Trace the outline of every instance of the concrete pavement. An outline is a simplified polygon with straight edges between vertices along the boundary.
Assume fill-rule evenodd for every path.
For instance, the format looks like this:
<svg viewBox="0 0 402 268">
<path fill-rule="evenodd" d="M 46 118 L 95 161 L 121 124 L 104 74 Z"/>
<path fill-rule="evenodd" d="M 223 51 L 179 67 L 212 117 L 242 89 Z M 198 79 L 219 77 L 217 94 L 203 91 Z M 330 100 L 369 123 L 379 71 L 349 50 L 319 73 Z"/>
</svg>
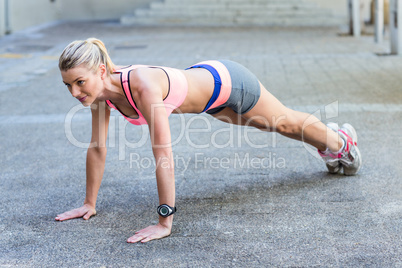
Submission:
<svg viewBox="0 0 402 268">
<path fill-rule="evenodd" d="M 29 30 L 0 39 L 0 223 L 0 267 L 195 267 L 402 267 L 402 196 L 401 192 L 402 106 L 402 58 L 394 56 L 378 56 L 388 52 L 388 42 L 377 46 L 370 35 L 357 39 L 338 35 L 338 28 L 262 28 L 130 27 L 110 22 L 65 22 Z M 324 163 L 303 144 L 274 134 L 252 131 L 243 127 L 231 127 L 206 115 L 170 116 L 176 162 L 176 203 L 178 208 L 171 237 L 145 244 L 127 244 L 126 239 L 139 229 L 156 222 L 157 193 L 149 141 L 146 128 L 130 126 L 116 113 L 112 113 L 106 169 L 97 204 L 98 215 L 87 221 L 79 219 L 59 223 L 53 220 L 57 214 L 81 205 L 85 195 L 85 144 L 90 138 L 90 116 L 87 109 L 81 109 L 62 83 L 56 60 L 63 49 L 71 40 L 93 37 L 101 38 L 106 44 L 115 63 L 122 65 L 139 63 L 184 68 L 201 60 L 214 59 L 230 59 L 240 62 L 254 72 L 268 89 L 286 105 L 321 117 L 323 121 L 348 122 L 354 125 L 358 133 L 364 166 L 356 177 L 327 174 Z"/>
</svg>

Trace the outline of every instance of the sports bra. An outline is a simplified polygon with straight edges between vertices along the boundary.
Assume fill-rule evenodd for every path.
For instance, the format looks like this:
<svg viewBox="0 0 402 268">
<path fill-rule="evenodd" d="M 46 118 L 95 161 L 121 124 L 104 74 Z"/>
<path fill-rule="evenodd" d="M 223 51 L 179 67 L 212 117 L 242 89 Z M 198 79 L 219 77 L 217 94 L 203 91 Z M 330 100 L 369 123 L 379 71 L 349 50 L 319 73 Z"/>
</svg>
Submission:
<svg viewBox="0 0 402 268">
<path fill-rule="evenodd" d="M 187 80 L 183 73 L 177 69 L 166 67 L 155 66 L 141 65 L 131 65 L 115 71 L 115 73 L 120 73 L 120 79 L 123 91 L 127 99 L 130 104 L 134 109 L 139 117 L 135 118 L 127 116 L 120 111 L 110 100 L 106 100 L 107 104 L 112 108 L 119 111 L 129 122 L 135 125 L 140 125 L 147 124 L 147 122 L 137 107 L 131 91 L 130 84 L 130 80 L 129 76 L 131 71 L 141 67 L 158 68 L 162 70 L 166 73 L 168 80 L 168 84 L 169 86 L 167 96 L 163 100 L 166 110 L 168 117 L 172 112 L 172 111 L 180 106 L 186 98 L 188 90 L 188 85 Z"/>
</svg>

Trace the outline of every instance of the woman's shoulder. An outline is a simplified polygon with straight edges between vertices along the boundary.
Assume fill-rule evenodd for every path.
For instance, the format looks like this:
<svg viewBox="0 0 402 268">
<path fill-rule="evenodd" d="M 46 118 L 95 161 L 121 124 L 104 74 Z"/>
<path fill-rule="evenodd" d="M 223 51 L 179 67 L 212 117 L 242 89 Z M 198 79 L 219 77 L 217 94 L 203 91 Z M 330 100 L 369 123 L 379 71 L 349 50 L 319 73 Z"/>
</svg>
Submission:
<svg viewBox="0 0 402 268">
<path fill-rule="evenodd" d="M 130 79 L 134 82 L 138 82 L 147 84 L 151 83 L 152 84 L 159 81 L 163 81 L 167 79 L 166 72 L 162 69 L 164 68 L 158 68 L 150 66 L 142 66 L 144 67 L 139 67 L 131 70 L 130 73 Z"/>
<path fill-rule="evenodd" d="M 168 88 L 169 80 L 165 73 L 162 69 L 158 68 L 137 68 L 130 71 L 128 78 L 131 90 L 134 98 L 140 98 L 145 92 L 158 95 L 160 92 L 164 93 L 164 88 Z"/>
</svg>

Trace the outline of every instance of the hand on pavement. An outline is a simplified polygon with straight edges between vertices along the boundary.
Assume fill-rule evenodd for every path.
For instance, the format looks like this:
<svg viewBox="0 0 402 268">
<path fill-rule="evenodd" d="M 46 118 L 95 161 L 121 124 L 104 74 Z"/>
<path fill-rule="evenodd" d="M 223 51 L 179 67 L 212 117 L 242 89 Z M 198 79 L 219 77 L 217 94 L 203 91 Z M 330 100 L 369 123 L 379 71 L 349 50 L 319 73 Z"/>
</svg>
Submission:
<svg viewBox="0 0 402 268">
<path fill-rule="evenodd" d="M 69 220 L 70 219 L 83 217 L 84 220 L 88 220 L 91 216 L 96 215 L 96 209 L 86 204 L 85 205 L 79 208 L 74 209 L 63 213 L 58 215 L 57 216 L 55 219 L 56 221 L 60 221 Z"/>
<path fill-rule="evenodd" d="M 156 239 L 160 239 L 164 237 L 169 236 L 171 232 L 171 228 L 162 225 L 162 224 L 158 223 L 157 225 L 153 225 L 149 226 L 146 228 L 139 231 L 135 232 L 135 235 L 129 238 L 128 238 L 127 242 L 130 243 L 135 243 L 140 241 L 143 243 Z"/>
</svg>

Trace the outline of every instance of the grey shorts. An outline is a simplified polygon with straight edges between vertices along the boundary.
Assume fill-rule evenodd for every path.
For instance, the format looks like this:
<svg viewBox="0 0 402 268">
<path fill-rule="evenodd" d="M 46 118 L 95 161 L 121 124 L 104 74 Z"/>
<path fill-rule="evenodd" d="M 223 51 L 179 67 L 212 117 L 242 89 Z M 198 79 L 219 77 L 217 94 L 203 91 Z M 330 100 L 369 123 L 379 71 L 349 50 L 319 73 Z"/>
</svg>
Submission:
<svg viewBox="0 0 402 268">
<path fill-rule="evenodd" d="M 259 81 L 255 75 L 249 70 L 242 65 L 238 63 L 228 60 L 220 60 L 221 63 L 226 67 L 229 72 L 231 78 L 232 88 L 231 93 L 228 100 L 223 104 L 219 106 L 212 109 L 205 111 L 209 114 L 214 114 L 219 112 L 225 108 L 230 107 L 234 111 L 239 114 L 243 114 L 248 112 L 254 107 L 258 100 L 260 96 L 261 92 Z"/>
</svg>

